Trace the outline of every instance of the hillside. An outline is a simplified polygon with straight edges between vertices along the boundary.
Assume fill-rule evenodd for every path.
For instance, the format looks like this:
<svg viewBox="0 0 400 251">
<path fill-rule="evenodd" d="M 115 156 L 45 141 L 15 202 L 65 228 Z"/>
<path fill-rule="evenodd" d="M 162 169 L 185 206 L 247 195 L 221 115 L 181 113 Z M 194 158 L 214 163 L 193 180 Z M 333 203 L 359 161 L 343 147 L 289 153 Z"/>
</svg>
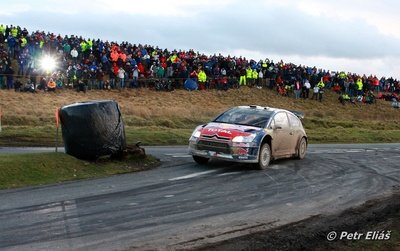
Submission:
<svg viewBox="0 0 400 251">
<path fill-rule="evenodd" d="M 400 110 L 392 108 L 389 102 L 378 100 L 376 104 L 368 105 L 362 103 L 341 105 L 336 94 L 330 91 L 325 92 L 323 102 L 312 100 L 298 100 L 277 95 L 275 90 L 243 87 L 226 91 L 209 90 L 188 92 L 184 90 L 177 90 L 173 92 L 157 92 L 146 88 L 121 90 L 92 90 L 78 93 L 70 89 L 58 90 L 54 93 L 40 91 L 36 93 L 22 93 L 0 89 L 0 107 L 3 114 L 1 121 L 3 126 L 0 135 L 0 145 L 55 145 L 54 113 L 56 109 L 68 104 L 89 100 L 110 99 L 115 100 L 120 104 L 125 122 L 127 138 L 129 142 L 141 141 L 145 144 L 186 144 L 189 136 L 196 125 L 207 122 L 221 112 L 232 106 L 253 104 L 303 111 L 306 115 L 304 122 L 311 143 L 334 142 L 400 142 Z M 77 84 L 89 83 L 98 78 L 105 80 L 116 77 L 133 79 L 133 73 L 140 75 L 139 82 L 148 81 L 152 73 L 157 78 L 167 77 L 185 79 L 191 74 L 206 76 L 206 70 L 211 78 L 215 74 L 227 77 L 221 81 L 227 82 L 231 79 L 246 76 L 249 85 L 261 73 L 264 78 L 276 78 L 276 83 L 294 85 L 293 79 L 306 79 L 316 85 L 320 78 L 336 82 L 339 78 L 351 82 L 361 81 L 359 87 L 365 91 L 369 89 L 373 83 L 382 83 L 376 78 L 366 78 L 350 73 L 331 74 L 324 71 L 283 62 L 275 63 L 268 61 L 258 62 L 241 58 L 233 58 L 221 56 L 205 56 L 192 50 L 179 52 L 165 50 L 151 46 L 133 45 L 129 43 L 105 43 L 101 41 L 88 41 L 78 36 L 64 37 L 38 31 L 31 33 L 13 27 L 14 37 L 18 37 L 22 47 L 23 38 L 25 46 L 40 44 L 37 53 L 32 50 L 27 50 L 19 56 L 26 59 L 18 62 L 33 63 L 35 69 L 24 77 L 17 75 L 19 68 L 16 60 L 6 52 L 9 43 L 1 43 L 0 49 L 3 51 L 5 74 L 13 75 L 15 80 L 21 80 L 25 85 L 28 75 L 38 82 L 42 74 L 63 82 L 67 77 Z M 58 66 L 57 72 L 41 67 L 39 55 L 59 51 L 56 61 L 63 62 L 58 65 L 53 62 L 49 66 Z M 386 79 L 382 84 L 397 88 L 399 82 Z M 79 53 L 73 49 L 79 44 Z M 76 52 L 73 58 L 69 50 Z"/>
<path fill-rule="evenodd" d="M 304 124 L 307 130 L 311 143 L 340 142 L 400 142 L 400 110 L 391 107 L 390 102 L 378 100 L 376 104 L 368 105 L 360 103 L 356 105 L 348 104 L 344 106 L 337 101 L 337 94 L 328 91 L 323 102 L 312 100 L 295 100 L 295 98 L 278 96 L 273 90 L 243 87 L 226 91 L 211 90 L 190 92 L 183 90 L 178 90 L 171 92 L 159 92 L 147 89 L 99 91 L 91 90 L 85 93 L 71 90 L 60 90 L 55 93 L 40 92 L 36 93 L 21 93 L 5 90 L 0 90 L 0 106 L 3 112 L 2 121 L 2 131 L 0 135 L 0 145 L 54 145 L 55 130 L 54 121 L 54 112 L 58 108 L 71 103 L 92 100 L 111 99 L 117 101 L 121 107 L 126 129 L 127 138 L 129 142 L 141 141 L 145 144 L 186 144 L 188 137 L 195 126 L 208 121 L 226 109 L 232 106 L 253 104 L 297 110 L 305 113 Z"/>
</svg>

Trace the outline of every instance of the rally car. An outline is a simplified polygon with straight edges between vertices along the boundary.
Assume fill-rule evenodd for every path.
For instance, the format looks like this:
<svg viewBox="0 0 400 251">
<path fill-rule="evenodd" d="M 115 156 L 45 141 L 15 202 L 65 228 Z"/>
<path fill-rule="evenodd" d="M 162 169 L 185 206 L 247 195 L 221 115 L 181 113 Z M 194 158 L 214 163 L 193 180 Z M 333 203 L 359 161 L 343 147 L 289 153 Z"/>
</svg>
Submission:
<svg viewBox="0 0 400 251">
<path fill-rule="evenodd" d="M 260 169 L 266 169 L 272 160 L 294 157 L 301 159 L 305 158 L 308 143 L 307 136 L 300 119 L 305 116 L 301 113 L 275 108 L 256 106 L 238 106 L 230 109 L 221 114 L 209 123 L 198 126 L 193 132 L 189 140 L 189 152 L 193 157 L 194 161 L 200 164 L 205 164 L 211 159 L 217 159 L 236 162 L 247 163 L 253 163 Z"/>
</svg>

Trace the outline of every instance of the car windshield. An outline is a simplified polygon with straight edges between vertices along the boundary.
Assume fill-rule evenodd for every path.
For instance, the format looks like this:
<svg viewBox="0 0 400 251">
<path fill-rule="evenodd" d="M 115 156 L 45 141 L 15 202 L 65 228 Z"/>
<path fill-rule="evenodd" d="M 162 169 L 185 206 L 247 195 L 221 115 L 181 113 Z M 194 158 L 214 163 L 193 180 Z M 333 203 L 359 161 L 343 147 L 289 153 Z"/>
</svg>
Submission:
<svg viewBox="0 0 400 251">
<path fill-rule="evenodd" d="M 216 118 L 213 122 L 223 123 L 227 123 L 240 125 L 244 125 L 257 127 L 264 128 L 269 120 L 273 113 L 273 112 L 265 109 L 247 108 L 240 107 L 236 107 L 229 110 L 225 112 Z"/>
</svg>

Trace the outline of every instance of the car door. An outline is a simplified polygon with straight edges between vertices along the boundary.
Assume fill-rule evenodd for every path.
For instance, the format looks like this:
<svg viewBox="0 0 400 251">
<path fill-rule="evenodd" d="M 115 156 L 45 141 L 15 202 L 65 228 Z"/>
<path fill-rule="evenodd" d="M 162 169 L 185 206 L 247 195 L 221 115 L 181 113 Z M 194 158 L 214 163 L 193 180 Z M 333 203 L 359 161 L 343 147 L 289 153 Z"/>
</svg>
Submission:
<svg viewBox="0 0 400 251">
<path fill-rule="evenodd" d="M 272 148 L 272 153 L 274 157 L 278 157 L 280 156 L 289 154 L 291 152 L 290 147 L 292 143 L 292 138 L 293 138 L 290 130 L 290 126 L 288 118 L 286 112 L 280 112 L 276 113 L 273 119 L 272 126 L 273 131 Z"/>
<path fill-rule="evenodd" d="M 290 133 L 292 137 L 290 137 L 290 144 L 291 154 L 295 154 L 297 149 L 296 149 L 298 145 L 300 140 L 303 136 L 303 132 L 301 123 L 300 119 L 296 116 L 290 113 L 287 113 L 289 119 L 290 127 Z"/>
</svg>

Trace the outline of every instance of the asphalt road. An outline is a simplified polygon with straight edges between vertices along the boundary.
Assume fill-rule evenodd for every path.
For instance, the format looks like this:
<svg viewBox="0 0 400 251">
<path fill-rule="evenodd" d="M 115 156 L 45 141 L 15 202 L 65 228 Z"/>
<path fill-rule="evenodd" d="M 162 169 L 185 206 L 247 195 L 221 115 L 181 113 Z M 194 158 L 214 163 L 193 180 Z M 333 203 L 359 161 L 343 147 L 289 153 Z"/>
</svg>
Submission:
<svg viewBox="0 0 400 251">
<path fill-rule="evenodd" d="M 360 204 L 368 200 L 390 194 L 400 188 L 400 144 L 372 144 L 370 145 L 310 145 L 305 160 L 283 160 L 272 162 L 271 167 L 264 171 L 254 170 L 245 165 L 232 164 L 220 162 L 212 162 L 207 166 L 198 166 L 186 153 L 186 147 L 148 147 L 145 151 L 160 158 L 164 164 L 160 167 L 153 170 L 93 180 L 73 182 L 49 186 L 0 191 L 0 250 L 142 250 L 191 248 L 205 243 L 217 241 L 237 236 L 254 231 L 271 228 L 319 214 L 332 214 Z M 0 148 L 0 153 L 21 152 L 22 149 Z M 50 151 L 44 148 L 36 151 Z M 29 151 L 26 147 L 22 152 Z"/>
</svg>

